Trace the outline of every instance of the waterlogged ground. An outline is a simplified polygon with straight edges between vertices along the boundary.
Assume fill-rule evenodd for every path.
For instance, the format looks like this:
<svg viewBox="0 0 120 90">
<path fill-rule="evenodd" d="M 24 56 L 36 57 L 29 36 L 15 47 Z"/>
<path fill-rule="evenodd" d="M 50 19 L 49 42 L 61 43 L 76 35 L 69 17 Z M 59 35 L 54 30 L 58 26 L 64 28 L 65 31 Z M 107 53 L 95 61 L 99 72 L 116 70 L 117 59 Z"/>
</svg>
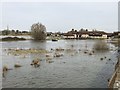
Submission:
<svg viewBox="0 0 120 90">
<path fill-rule="evenodd" d="M 12 70 L 7 71 L 2 79 L 2 87 L 5 88 L 33 88 L 97 88 L 95 87 L 100 88 L 100 87 L 105 88 L 108 86 L 108 80 L 111 76 L 113 73 L 115 64 L 117 61 L 115 50 L 116 49 L 113 44 L 109 44 L 111 49 L 110 51 L 106 52 L 96 52 L 91 54 L 93 55 L 89 55 L 92 50 L 93 46 L 96 41 L 97 40 L 60 40 L 57 42 L 48 41 L 42 42 L 37 42 L 28 40 L 26 41 L 20 41 L 4 42 L 0 42 L 2 46 L 2 65 L 5 65 Z M 30 65 L 33 59 L 34 59 L 37 58 L 40 60 L 40 67 L 36 68 Z M 17 63 L 23 66 L 19 68 L 16 68 L 13 66 Z M 46 50 L 47 52 L 42 53 L 41 51 L 37 52 L 37 50 Z M 55 57 L 56 52 L 58 54 L 63 54 L 59 57 Z M 21 50 L 26 50 L 24 54 L 22 54 Z M 60 51 L 55 50 L 58 49 L 64 49 Z M 83 53 L 87 48 L 87 53 Z M 29 50 L 31 50 L 32 49 L 31 53 Z M 100 59 L 103 58 L 103 60 Z"/>
</svg>

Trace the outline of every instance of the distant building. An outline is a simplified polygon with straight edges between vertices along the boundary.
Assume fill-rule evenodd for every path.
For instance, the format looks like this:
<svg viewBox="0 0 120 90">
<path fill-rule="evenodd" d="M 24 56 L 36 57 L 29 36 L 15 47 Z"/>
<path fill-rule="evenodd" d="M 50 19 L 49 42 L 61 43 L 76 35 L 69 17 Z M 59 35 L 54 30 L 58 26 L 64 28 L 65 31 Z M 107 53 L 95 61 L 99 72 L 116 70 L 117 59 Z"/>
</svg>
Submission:
<svg viewBox="0 0 120 90">
<path fill-rule="evenodd" d="M 66 33 L 65 33 L 63 37 L 63 38 L 68 39 L 75 39 L 75 35 L 74 34 Z"/>
<path fill-rule="evenodd" d="M 116 32 L 113 32 L 114 36 L 118 35 L 119 37 L 120 35 L 120 31 Z"/>
<path fill-rule="evenodd" d="M 107 33 L 103 31 L 94 31 L 82 30 L 78 31 L 73 29 L 72 30 L 64 34 L 64 38 L 67 39 L 77 39 L 84 38 L 88 38 L 95 39 L 93 38 L 99 39 L 97 38 L 107 39 L 108 37 Z"/>
<path fill-rule="evenodd" d="M 107 39 L 107 33 L 103 31 L 89 31 L 89 38 L 94 38 L 99 39 L 99 38 L 103 39 Z"/>
<path fill-rule="evenodd" d="M 114 36 L 114 34 L 112 33 L 107 33 L 107 37 L 108 39 Z"/>
</svg>

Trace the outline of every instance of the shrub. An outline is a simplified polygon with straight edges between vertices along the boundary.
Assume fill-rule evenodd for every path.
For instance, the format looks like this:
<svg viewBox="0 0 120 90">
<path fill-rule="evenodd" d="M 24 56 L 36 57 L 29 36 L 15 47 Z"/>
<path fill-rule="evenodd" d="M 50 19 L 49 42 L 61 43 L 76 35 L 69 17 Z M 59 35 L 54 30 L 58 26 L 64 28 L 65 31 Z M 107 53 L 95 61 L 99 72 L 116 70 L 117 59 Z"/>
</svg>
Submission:
<svg viewBox="0 0 120 90">
<path fill-rule="evenodd" d="M 98 41 L 94 44 L 94 49 L 97 51 L 105 51 L 109 50 L 109 47 L 105 41 L 100 41 L 102 40 Z"/>
<path fill-rule="evenodd" d="M 113 44 L 117 47 L 120 47 L 120 38 L 119 38 L 115 40 L 114 39 L 110 42 Z"/>
<path fill-rule="evenodd" d="M 46 27 L 40 23 L 39 22 L 34 24 L 31 26 L 31 36 L 36 40 L 45 40 L 46 38 Z"/>
</svg>

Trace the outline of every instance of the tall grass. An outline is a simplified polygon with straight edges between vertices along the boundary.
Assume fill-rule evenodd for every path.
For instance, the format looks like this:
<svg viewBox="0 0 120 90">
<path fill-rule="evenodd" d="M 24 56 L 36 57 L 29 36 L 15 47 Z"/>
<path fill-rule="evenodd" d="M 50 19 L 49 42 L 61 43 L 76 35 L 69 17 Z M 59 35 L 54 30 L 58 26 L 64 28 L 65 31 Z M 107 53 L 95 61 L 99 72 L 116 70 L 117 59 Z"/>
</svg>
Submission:
<svg viewBox="0 0 120 90">
<path fill-rule="evenodd" d="M 115 40 L 114 39 L 110 42 L 113 44 L 117 47 L 120 47 L 120 38 L 119 38 Z"/>
<path fill-rule="evenodd" d="M 96 51 L 108 51 L 109 50 L 109 46 L 108 46 L 107 42 L 100 40 L 96 42 L 93 47 Z"/>
</svg>

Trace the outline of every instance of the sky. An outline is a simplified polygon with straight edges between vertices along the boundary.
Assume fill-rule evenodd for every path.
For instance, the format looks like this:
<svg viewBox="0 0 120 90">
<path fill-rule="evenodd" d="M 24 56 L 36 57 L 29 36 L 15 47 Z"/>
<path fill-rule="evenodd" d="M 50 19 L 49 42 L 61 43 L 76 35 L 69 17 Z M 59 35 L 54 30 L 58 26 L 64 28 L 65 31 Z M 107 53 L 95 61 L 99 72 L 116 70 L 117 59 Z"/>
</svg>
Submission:
<svg viewBox="0 0 120 90">
<path fill-rule="evenodd" d="M 119 30 L 118 29 L 118 2 L 3 2 L 2 5 L 2 20 L 0 28 L 0 30 L 6 29 L 7 25 L 9 26 L 9 29 L 13 29 L 15 30 L 17 29 L 22 31 L 25 30 L 30 30 L 32 24 L 39 22 L 46 26 L 47 31 L 50 32 L 55 32 L 59 31 L 62 32 L 66 32 L 72 29 L 73 28 L 79 30 L 82 28 L 92 29 L 103 30 L 107 32 L 111 32 Z"/>
</svg>

